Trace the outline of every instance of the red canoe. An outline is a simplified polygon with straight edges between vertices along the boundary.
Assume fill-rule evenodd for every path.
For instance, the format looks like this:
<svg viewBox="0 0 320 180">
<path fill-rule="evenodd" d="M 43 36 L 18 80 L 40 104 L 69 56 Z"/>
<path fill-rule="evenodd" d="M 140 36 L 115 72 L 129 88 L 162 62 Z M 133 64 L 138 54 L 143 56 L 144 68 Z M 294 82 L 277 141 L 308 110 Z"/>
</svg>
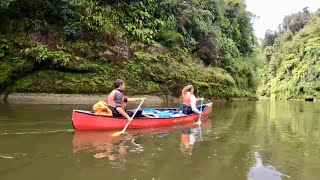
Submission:
<svg viewBox="0 0 320 180">
<path fill-rule="evenodd" d="M 72 121 L 73 125 L 76 130 L 110 130 L 123 129 L 128 122 L 126 118 L 119 118 L 96 115 L 89 111 L 77 110 L 73 110 Z M 134 120 L 129 124 L 128 129 L 133 129 L 150 128 L 164 126 L 170 126 L 179 124 L 183 124 L 197 121 L 200 115 L 192 114 L 190 115 L 177 117 L 163 118 L 156 118 L 140 117 L 134 118 Z M 205 117 L 211 112 L 212 108 L 212 103 L 208 103 L 203 105 L 204 110 L 202 116 Z M 164 111 L 165 110 L 177 110 L 180 108 L 157 108 L 156 110 Z"/>
</svg>

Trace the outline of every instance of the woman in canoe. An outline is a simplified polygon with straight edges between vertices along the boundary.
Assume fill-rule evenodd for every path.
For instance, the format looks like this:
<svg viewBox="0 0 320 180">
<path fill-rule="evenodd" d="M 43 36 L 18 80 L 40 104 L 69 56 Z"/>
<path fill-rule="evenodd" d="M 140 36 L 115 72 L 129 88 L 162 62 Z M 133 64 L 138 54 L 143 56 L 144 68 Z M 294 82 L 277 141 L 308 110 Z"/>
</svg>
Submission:
<svg viewBox="0 0 320 180">
<path fill-rule="evenodd" d="M 195 98 L 194 93 L 194 89 L 192 85 L 188 85 L 184 87 L 182 91 L 182 97 L 183 101 L 182 106 L 182 112 L 187 115 L 195 113 L 199 114 L 200 112 L 196 107 L 196 101 L 198 100 L 202 100 L 202 98 L 198 99 Z"/>
<path fill-rule="evenodd" d="M 113 117 L 123 117 L 127 118 L 128 121 L 132 121 L 132 120 L 131 116 L 135 113 L 131 111 L 126 111 L 126 102 L 138 101 L 141 100 L 141 101 L 145 99 L 146 98 L 128 98 L 124 96 L 123 92 L 125 88 L 125 84 L 124 83 L 121 79 L 117 79 L 114 84 L 115 85 L 115 89 L 109 94 L 108 99 L 108 106 L 111 110 L 113 115 Z M 143 111 L 139 110 L 138 111 L 135 116 L 136 117 L 137 117 L 141 116 L 142 112 Z"/>
</svg>

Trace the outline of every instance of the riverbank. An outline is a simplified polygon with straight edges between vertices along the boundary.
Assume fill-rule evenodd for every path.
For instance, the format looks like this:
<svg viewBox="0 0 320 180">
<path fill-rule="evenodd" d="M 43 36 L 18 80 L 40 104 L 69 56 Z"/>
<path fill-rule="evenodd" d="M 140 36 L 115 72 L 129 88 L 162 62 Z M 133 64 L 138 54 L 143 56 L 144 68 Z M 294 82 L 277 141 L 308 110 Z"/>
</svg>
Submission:
<svg viewBox="0 0 320 180">
<path fill-rule="evenodd" d="M 64 94 L 42 93 L 13 93 L 8 95 L 7 100 L 3 102 L 4 94 L 0 94 L 1 99 L 0 103 L 21 104 L 93 104 L 101 100 L 106 101 L 108 95 L 104 94 Z M 180 103 L 180 99 L 178 98 L 169 97 L 153 95 L 139 95 L 137 96 L 129 96 L 132 97 L 146 97 L 146 104 L 159 104 L 163 103 L 172 104 Z M 258 98 L 234 98 L 230 99 L 208 99 L 206 100 L 216 102 L 239 101 L 251 101 L 258 100 Z"/>
<path fill-rule="evenodd" d="M 5 102 L 15 104 L 93 104 L 101 100 L 106 101 L 107 99 L 107 95 L 103 94 L 87 94 L 89 95 L 82 94 L 62 94 L 40 93 L 13 93 L 8 96 L 8 97 L 6 101 L 0 101 L 0 103 L 4 103 Z M 142 96 L 142 95 L 138 97 L 146 97 L 148 103 L 163 103 L 166 101 L 160 97 L 156 96 L 149 96 L 151 95 Z M 171 102 L 176 102 L 179 100 L 177 99 L 172 99 Z M 4 95 L 5 94 L 0 94 L 1 99 L 3 99 Z M 134 97 L 136 96 L 131 96 Z"/>
<path fill-rule="evenodd" d="M 315 101 L 319 101 L 319 99 L 315 98 L 308 98 L 304 99 L 290 98 L 292 99 L 287 99 L 286 100 L 291 101 L 308 101 L 312 102 Z M 261 96 L 257 97 L 257 100 L 284 100 L 286 99 L 281 99 L 277 99 L 264 96 Z"/>
</svg>

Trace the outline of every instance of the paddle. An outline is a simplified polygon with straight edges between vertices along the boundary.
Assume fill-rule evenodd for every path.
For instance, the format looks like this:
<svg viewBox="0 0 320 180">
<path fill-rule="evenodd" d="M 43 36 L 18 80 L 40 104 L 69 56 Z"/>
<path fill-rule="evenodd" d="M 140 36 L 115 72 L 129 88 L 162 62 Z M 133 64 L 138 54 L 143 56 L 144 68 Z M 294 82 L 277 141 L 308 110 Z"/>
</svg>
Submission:
<svg viewBox="0 0 320 180">
<path fill-rule="evenodd" d="M 200 113 L 198 122 L 197 123 L 199 126 L 199 132 L 200 140 L 203 141 L 202 136 L 201 125 L 200 127 L 201 123 L 202 111 L 204 98 L 202 98 L 200 109 Z"/>
<path fill-rule="evenodd" d="M 111 135 L 114 137 L 118 136 L 125 133 L 126 130 L 131 121 L 128 121 L 128 122 L 122 131 L 116 132 L 113 134 Z M 145 100 L 142 100 L 138 107 L 135 111 L 131 118 L 133 119 L 135 115 L 140 108 L 144 101 Z"/>
<path fill-rule="evenodd" d="M 204 98 L 202 98 L 201 102 L 200 111 L 199 120 L 195 123 L 200 125 L 198 126 L 202 125 L 201 124 L 202 110 Z"/>
</svg>

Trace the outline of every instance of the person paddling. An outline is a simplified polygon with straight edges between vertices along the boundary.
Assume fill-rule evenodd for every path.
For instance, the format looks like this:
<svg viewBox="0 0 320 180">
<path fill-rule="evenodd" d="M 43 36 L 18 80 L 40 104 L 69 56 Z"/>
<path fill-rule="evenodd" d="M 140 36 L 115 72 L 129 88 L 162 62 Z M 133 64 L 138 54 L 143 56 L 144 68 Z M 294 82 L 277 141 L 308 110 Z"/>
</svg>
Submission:
<svg viewBox="0 0 320 180">
<path fill-rule="evenodd" d="M 196 107 L 196 102 L 197 100 L 201 100 L 203 98 L 197 99 L 195 98 L 194 93 L 194 89 L 192 85 L 188 85 L 184 87 L 182 91 L 182 96 L 183 102 L 181 107 L 182 109 L 182 113 L 186 114 L 187 115 L 194 113 L 198 113 L 197 114 L 201 113 Z"/>
<path fill-rule="evenodd" d="M 129 102 L 137 101 L 142 100 L 140 101 L 147 99 L 145 98 L 129 98 L 125 97 L 123 92 L 125 88 L 125 85 L 123 81 L 124 80 L 118 79 L 114 82 L 115 88 L 109 95 L 108 98 L 108 106 L 111 110 L 112 111 L 113 117 L 124 117 L 128 119 L 128 121 L 132 121 L 132 117 L 134 113 L 134 111 L 126 111 L 126 103 Z M 138 117 L 142 115 L 142 110 L 138 110 L 138 111 L 135 115 L 135 117 Z"/>
</svg>

